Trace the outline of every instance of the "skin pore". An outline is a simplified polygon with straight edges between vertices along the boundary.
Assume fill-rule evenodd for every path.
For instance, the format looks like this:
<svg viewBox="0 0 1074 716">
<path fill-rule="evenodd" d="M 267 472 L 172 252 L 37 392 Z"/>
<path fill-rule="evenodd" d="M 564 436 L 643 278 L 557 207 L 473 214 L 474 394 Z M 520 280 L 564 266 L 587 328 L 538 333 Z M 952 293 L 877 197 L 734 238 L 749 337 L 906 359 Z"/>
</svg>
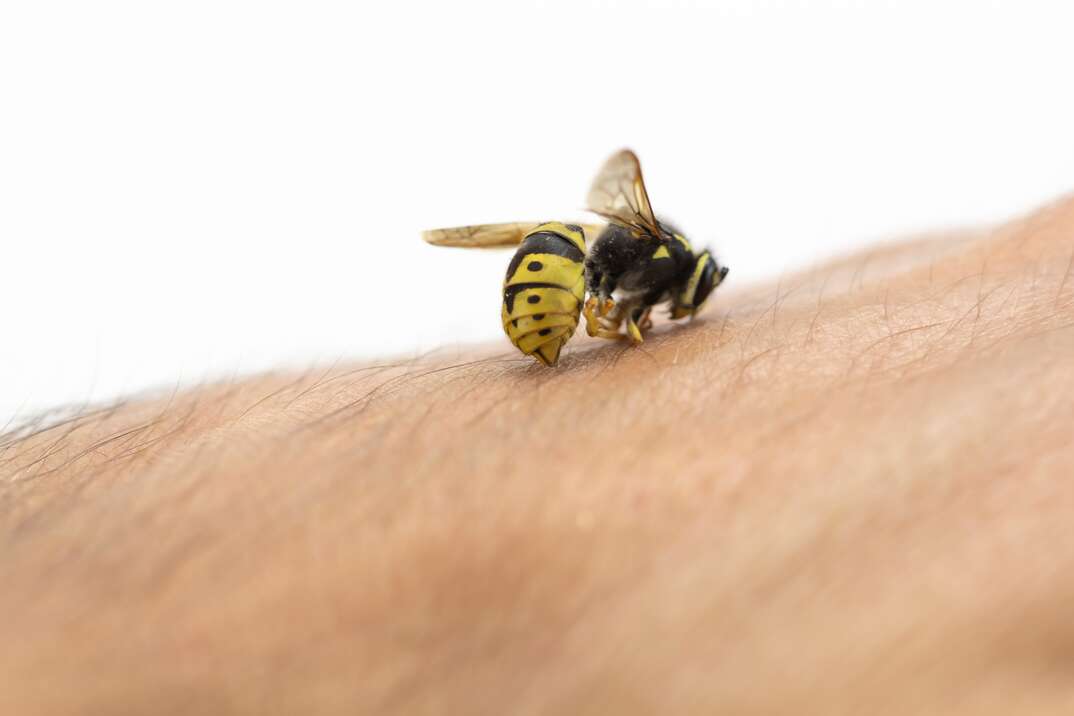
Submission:
<svg viewBox="0 0 1074 716">
<path fill-rule="evenodd" d="M 690 326 L 660 320 L 639 349 L 577 335 L 554 371 L 502 345 L 411 361 L 332 367 L 304 375 L 269 375 L 121 404 L 0 438 L 0 713 L 757 713 L 1069 713 L 1074 702 L 1074 292 L 1074 200 L 1064 200 L 996 229 L 928 237 L 881 247 L 759 287 L 723 286 Z"/>
</svg>

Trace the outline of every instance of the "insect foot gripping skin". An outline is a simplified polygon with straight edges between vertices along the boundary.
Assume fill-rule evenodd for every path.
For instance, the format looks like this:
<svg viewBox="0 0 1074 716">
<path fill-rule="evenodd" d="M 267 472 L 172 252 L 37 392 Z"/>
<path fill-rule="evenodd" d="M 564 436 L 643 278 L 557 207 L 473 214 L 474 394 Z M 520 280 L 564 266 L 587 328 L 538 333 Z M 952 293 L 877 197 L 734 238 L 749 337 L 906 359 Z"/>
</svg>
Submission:
<svg viewBox="0 0 1074 716">
<path fill-rule="evenodd" d="M 578 225 L 550 222 L 539 225 L 527 234 L 508 267 L 504 284 L 501 316 L 504 329 L 511 342 L 523 353 L 534 357 L 547 366 L 554 366 L 558 361 L 561 349 L 573 335 L 578 323 L 585 291 L 584 263 L 585 249 L 584 230 Z"/>
</svg>

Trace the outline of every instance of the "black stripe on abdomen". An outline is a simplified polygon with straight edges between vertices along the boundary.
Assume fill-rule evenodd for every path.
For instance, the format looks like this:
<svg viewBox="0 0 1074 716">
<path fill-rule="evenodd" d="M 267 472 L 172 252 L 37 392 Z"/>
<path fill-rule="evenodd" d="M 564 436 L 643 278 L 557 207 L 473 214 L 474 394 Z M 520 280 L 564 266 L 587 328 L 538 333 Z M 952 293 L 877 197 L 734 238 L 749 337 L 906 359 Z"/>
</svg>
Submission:
<svg viewBox="0 0 1074 716">
<path fill-rule="evenodd" d="M 510 279 L 526 256 L 537 253 L 561 256 L 580 264 L 584 259 L 584 254 L 572 241 L 556 233 L 549 231 L 539 231 L 527 236 L 517 250 L 508 267 L 506 274 L 506 280 Z"/>
<path fill-rule="evenodd" d="M 504 288 L 504 302 L 506 306 L 508 314 L 513 313 L 513 306 L 515 297 L 519 292 L 530 289 L 538 288 L 557 289 L 569 292 L 569 288 L 556 284 L 540 282 L 530 282 L 511 285 Z"/>
</svg>

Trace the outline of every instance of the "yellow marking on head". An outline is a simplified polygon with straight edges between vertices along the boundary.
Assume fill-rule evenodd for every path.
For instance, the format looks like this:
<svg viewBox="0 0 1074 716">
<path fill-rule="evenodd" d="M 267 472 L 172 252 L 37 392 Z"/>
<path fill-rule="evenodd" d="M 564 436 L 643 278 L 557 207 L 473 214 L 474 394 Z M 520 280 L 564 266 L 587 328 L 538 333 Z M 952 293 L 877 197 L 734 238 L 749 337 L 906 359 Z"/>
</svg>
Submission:
<svg viewBox="0 0 1074 716">
<path fill-rule="evenodd" d="M 569 228 L 563 222 L 547 222 L 537 226 L 527 234 L 527 236 L 539 232 L 552 232 L 563 236 L 571 241 L 581 251 L 585 253 L 586 249 L 585 240 L 583 231 L 576 231 Z"/>
<path fill-rule="evenodd" d="M 653 254 L 651 258 L 653 259 L 670 258 L 670 253 L 665 245 L 661 245 Z"/>
<path fill-rule="evenodd" d="M 695 294 L 702 275 L 707 262 L 712 260 L 710 255 L 706 253 L 701 256 L 696 263 L 695 268 L 684 290 L 680 295 L 680 303 L 685 306 L 694 308 L 698 308 L 693 305 L 693 297 Z"/>
<path fill-rule="evenodd" d="M 673 237 L 681 243 L 686 249 L 692 253 L 693 249 L 691 243 L 683 236 L 679 234 L 673 234 Z"/>
</svg>

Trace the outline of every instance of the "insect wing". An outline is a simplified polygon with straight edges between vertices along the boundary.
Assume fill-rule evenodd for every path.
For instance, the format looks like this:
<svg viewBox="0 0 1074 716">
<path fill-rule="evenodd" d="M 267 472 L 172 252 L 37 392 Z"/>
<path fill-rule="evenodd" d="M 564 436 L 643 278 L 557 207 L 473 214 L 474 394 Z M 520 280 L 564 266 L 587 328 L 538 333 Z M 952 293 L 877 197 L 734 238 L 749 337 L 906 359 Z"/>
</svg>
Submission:
<svg viewBox="0 0 1074 716">
<path fill-rule="evenodd" d="M 587 208 L 600 216 L 633 229 L 636 236 L 659 236 L 663 234 L 653 212 L 645 186 L 638 157 L 630 150 L 624 149 L 611 156 L 600 169 L 592 184 L 587 197 Z"/>
<path fill-rule="evenodd" d="M 422 237 L 426 242 L 438 246 L 468 248 L 499 248 L 516 246 L 522 242 L 526 236 L 542 225 L 540 222 L 516 222 L 510 223 L 475 225 L 433 229 L 422 232 Z M 594 224 L 581 224 L 582 228 L 587 235 L 596 237 L 604 226 Z"/>
<path fill-rule="evenodd" d="M 422 238 L 428 243 L 439 246 L 467 248 L 493 248 L 515 246 L 521 243 L 525 236 L 537 226 L 539 222 L 516 222 L 512 223 L 487 224 L 434 229 L 422 232 Z"/>
</svg>

